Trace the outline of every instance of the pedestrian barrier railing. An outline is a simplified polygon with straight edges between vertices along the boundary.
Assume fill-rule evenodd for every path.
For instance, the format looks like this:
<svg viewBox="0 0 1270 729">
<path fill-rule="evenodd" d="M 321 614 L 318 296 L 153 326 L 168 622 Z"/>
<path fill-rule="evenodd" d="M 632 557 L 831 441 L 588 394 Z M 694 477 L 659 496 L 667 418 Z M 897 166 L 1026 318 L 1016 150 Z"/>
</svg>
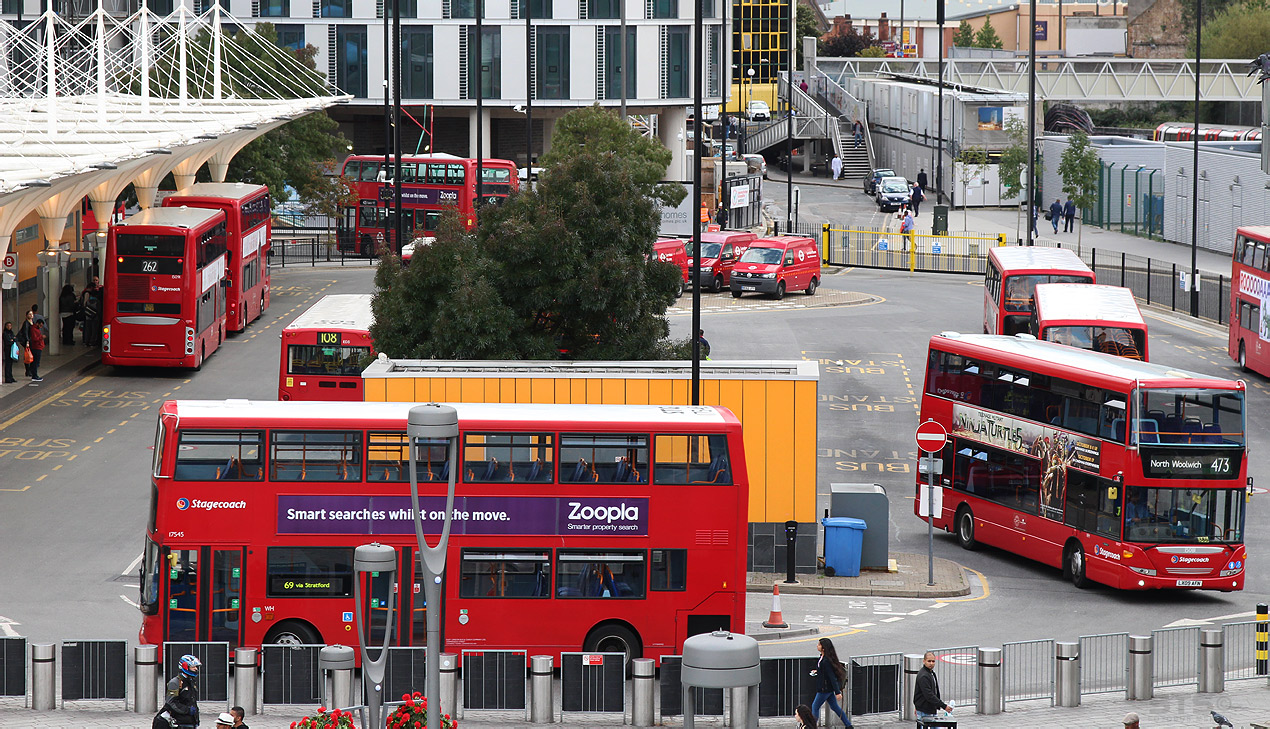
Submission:
<svg viewBox="0 0 1270 729">
<path fill-rule="evenodd" d="M 1006 235 L 963 232 L 936 235 L 930 232 L 898 233 L 898 226 L 868 229 L 838 228 L 826 223 L 820 229 L 822 259 L 826 265 L 898 269 L 913 271 L 983 275 L 986 271 L 987 252 L 991 247 L 1006 245 Z M 1191 312 L 1191 294 L 1179 284 L 1189 267 L 1116 251 L 1109 252 L 1063 244 L 1051 239 L 1037 239 L 1037 246 L 1071 248 L 1095 271 L 1098 282 L 1129 288 L 1140 302 L 1184 313 Z M 1221 324 L 1228 322 L 1231 289 L 1229 276 L 1200 273 L 1197 317 Z M 799 225 L 794 232 L 810 234 L 809 226 Z"/>
<path fill-rule="evenodd" d="M 1222 626 L 1224 637 L 1224 677 L 1226 681 L 1245 680 L 1259 677 L 1256 673 L 1255 646 L 1255 621 L 1227 623 Z"/>
<path fill-rule="evenodd" d="M 1197 685 L 1199 674 L 1198 661 L 1199 627 L 1175 627 L 1159 629 L 1152 632 L 1154 640 L 1155 665 L 1154 684 L 1157 687 L 1187 685 Z"/>
<path fill-rule="evenodd" d="M 959 713 L 999 713 L 1007 702 L 1046 700 L 1062 706 L 1078 706 L 1082 695 L 1123 692 L 1128 699 L 1151 699 L 1156 688 L 1194 685 L 1199 693 L 1221 693 L 1227 680 L 1270 678 L 1270 665 L 1257 662 L 1258 631 L 1270 628 L 1270 621 L 1230 623 L 1210 628 L 1170 627 L 1142 635 L 1119 633 L 1081 636 L 1078 642 L 1035 640 L 1005 643 L 1001 648 L 966 646 L 934 650 L 942 700 L 956 702 Z M 218 698 L 200 697 L 208 704 L 241 705 L 252 715 L 261 704 L 274 708 L 324 705 L 363 711 L 367 694 L 349 661 L 328 660 L 327 654 L 349 649 L 311 645 L 266 645 L 261 649 L 235 649 L 231 665 L 225 657 L 226 643 L 168 643 L 161 652 L 149 644 L 128 648 L 126 641 L 69 641 L 58 644 L 28 644 L 24 638 L 0 639 L 0 696 L 24 695 L 30 708 L 40 711 L 56 710 L 58 689 L 64 702 L 86 699 L 123 699 L 130 710 L 153 714 L 169 674 L 156 665 L 160 654 L 169 663 L 183 653 L 204 654 L 205 680 L 224 675 L 228 687 Z M 440 654 L 441 710 L 460 718 L 466 712 L 500 721 L 511 715 L 533 723 L 549 723 L 565 713 L 604 715 L 603 724 L 619 720 L 644 727 L 683 713 L 680 657 L 664 657 L 659 677 L 652 659 L 625 660 L 621 653 L 563 653 L 558 667 L 552 656 L 529 656 L 526 651 L 476 651 L 453 654 Z M 914 683 L 922 665 L 922 655 L 887 653 L 842 657 L 850 675 L 843 708 L 852 715 L 896 715 L 911 719 Z M 815 656 L 761 658 L 757 708 L 760 717 L 789 717 L 799 703 L 810 703 L 818 688 Z M 392 648 L 393 669 L 386 703 L 422 690 L 427 655 L 422 647 Z M 746 689 L 714 690 L 698 690 L 695 714 L 726 717 L 732 726 L 747 712 Z"/>
<path fill-rule="evenodd" d="M 1054 640 L 1036 640 L 1005 643 L 1002 647 L 1003 653 L 1002 667 L 1003 679 L 1003 695 L 1006 702 L 1052 698 L 1054 678 Z"/>
</svg>

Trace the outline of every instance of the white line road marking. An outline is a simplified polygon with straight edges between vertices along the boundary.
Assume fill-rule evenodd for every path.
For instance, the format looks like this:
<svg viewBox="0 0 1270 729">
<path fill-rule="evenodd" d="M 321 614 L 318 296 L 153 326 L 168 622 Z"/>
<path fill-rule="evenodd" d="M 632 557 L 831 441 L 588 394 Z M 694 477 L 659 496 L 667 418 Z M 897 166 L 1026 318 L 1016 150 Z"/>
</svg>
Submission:
<svg viewBox="0 0 1270 729">
<path fill-rule="evenodd" d="M 936 609 L 945 607 L 951 603 L 939 602 L 929 606 L 933 609 Z"/>
<path fill-rule="evenodd" d="M 127 576 L 132 575 L 139 566 L 143 558 L 144 554 L 139 554 L 120 575 Z"/>
<path fill-rule="evenodd" d="M 858 629 L 863 628 L 872 627 L 876 625 L 875 623 L 866 622 L 862 623 L 857 623 L 854 627 Z"/>
<path fill-rule="evenodd" d="M 135 602 L 126 596 L 121 594 L 120 597 L 121 599 L 133 607 L 139 609 L 139 604 Z"/>
<path fill-rule="evenodd" d="M 914 616 L 925 614 L 929 610 L 921 609 L 915 609 L 917 610 L 910 611 L 907 615 Z"/>
<path fill-rule="evenodd" d="M 19 637 L 19 635 L 13 627 L 13 626 L 21 624 L 0 615 L 0 635 L 7 637 Z"/>
<path fill-rule="evenodd" d="M 904 619 L 904 617 L 893 617 L 887 618 L 882 620 L 881 622 L 888 623 L 899 621 Z"/>
</svg>

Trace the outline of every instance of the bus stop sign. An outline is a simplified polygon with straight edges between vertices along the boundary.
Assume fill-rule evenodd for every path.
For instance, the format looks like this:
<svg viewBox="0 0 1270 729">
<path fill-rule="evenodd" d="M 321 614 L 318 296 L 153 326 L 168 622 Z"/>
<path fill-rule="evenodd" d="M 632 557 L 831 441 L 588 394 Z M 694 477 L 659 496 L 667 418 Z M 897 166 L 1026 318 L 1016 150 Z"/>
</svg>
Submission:
<svg viewBox="0 0 1270 729">
<path fill-rule="evenodd" d="M 916 444 L 923 452 L 932 453 L 942 450 L 947 440 L 947 431 L 942 425 L 933 420 L 927 420 L 919 425 L 916 431 Z"/>
</svg>

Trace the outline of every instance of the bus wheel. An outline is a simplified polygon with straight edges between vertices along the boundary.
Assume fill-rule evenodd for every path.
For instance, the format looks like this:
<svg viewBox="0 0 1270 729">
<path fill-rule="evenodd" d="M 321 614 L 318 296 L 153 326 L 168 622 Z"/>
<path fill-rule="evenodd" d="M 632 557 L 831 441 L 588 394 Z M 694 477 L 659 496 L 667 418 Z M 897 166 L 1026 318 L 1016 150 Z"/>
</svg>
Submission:
<svg viewBox="0 0 1270 729">
<path fill-rule="evenodd" d="M 958 544 L 964 549 L 972 551 L 977 549 L 978 544 L 975 539 L 974 532 L 974 519 L 973 514 L 970 509 L 964 507 L 957 512 L 956 519 L 956 536 Z"/>
<path fill-rule="evenodd" d="M 1086 576 L 1086 562 L 1083 547 L 1078 543 L 1069 547 L 1066 561 L 1066 571 L 1074 586 L 1078 588 L 1086 588 L 1090 586 L 1090 582 Z"/>
<path fill-rule="evenodd" d="M 583 650 L 587 652 L 602 652 L 621 653 L 625 654 L 625 663 L 629 664 L 632 659 L 641 657 L 642 649 L 637 635 L 624 626 L 615 624 L 606 624 L 593 629 L 588 635 L 584 643 Z"/>
<path fill-rule="evenodd" d="M 1240 341 L 1238 356 L 1238 363 L 1241 370 L 1247 370 L 1246 361 L 1246 353 L 1245 344 L 1243 340 Z"/>
<path fill-rule="evenodd" d="M 295 646 L 321 644 L 321 639 L 316 630 L 306 623 L 298 621 L 283 621 L 271 629 L 266 635 L 263 641 L 264 644 L 275 644 Z"/>
<path fill-rule="evenodd" d="M 201 345 L 200 352 L 196 357 L 196 361 L 193 369 L 197 372 L 201 370 L 203 363 L 205 359 L 205 345 Z"/>
</svg>

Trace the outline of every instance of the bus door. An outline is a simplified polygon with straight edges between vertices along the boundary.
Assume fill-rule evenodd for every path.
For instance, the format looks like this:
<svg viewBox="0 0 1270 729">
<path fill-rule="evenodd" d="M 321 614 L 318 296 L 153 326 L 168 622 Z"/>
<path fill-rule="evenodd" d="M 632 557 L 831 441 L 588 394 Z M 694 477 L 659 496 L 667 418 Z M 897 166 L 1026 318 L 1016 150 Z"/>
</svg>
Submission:
<svg viewBox="0 0 1270 729">
<path fill-rule="evenodd" d="M 167 603 L 165 637 L 169 641 L 205 641 L 228 642 L 231 650 L 241 644 L 242 616 L 242 589 L 243 547 L 215 548 L 205 546 L 167 551 L 165 585 Z"/>
<path fill-rule="evenodd" d="M 366 644 L 372 646 L 383 645 L 383 632 L 388 611 L 390 590 L 393 598 L 393 639 L 389 645 L 412 646 L 426 646 L 426 608 L 422 578 L 415 557 L 416 550 L 411 547 L 402 547 L 399 553 L 398 573 L 395 581 L 390 582 L 386 575 L 373 574 L 369 579 L 369 585 L 362 583 L 371 598 L 363 609 L 363 619 L 370 628 L 370 638 Z"/>
</svg>

